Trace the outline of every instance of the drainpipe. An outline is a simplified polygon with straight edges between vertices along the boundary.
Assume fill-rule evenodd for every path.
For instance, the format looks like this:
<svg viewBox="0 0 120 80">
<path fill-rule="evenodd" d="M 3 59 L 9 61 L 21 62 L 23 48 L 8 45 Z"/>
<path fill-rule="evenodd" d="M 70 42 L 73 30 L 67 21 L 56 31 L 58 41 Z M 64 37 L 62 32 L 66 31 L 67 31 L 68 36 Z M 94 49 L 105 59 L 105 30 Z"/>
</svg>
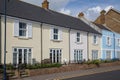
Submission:
<svg viewBox="0 0 120 80">
<path fill-rule="evenodd" d="M 87 34 L 87 57 L 89 61 L 89 31 Z"/>
<path fill-rule="evenodd" d="M 114 60 L 116 58 L 115 55 L 115 45 L 116 47 L 115 38 L 115 33 L 113 33 L 113 38 L 114 40 L 113 44 L 114 43 L 113 47 L 114 45 Z"/>
<path fill-rule="evenodd" d="M 3 80 L 4 80 L 8 79 L 6 77 L 6 28 L 7 24 L 6 26 L 7 15 L 6 17 L 7 9 L 7 0 L 4 0 L 4 75 Z"/>
<path fill-rule="evenodd" d="M 42 64 L 43 56 L 43 42 L 42 39 L 43 41 L 42 36 L 42 29 L 43 23 L 40 24 L 41 30 L 41 62 Z"/>
<path fill-rule="evenodd" d="M 71 42 L 70 38 L 70 34 L 71 28 L 69 30 L 69 63 L 71 63 L 71 57 L 70 59 L 71 55 L 71 50 L 70 52 L 71 48 L 71 44 L 70 40 Z"/>
<path fill-rule="evenodd" d="M 1 14 L 0 16 L 0 63 L 1 65 L 1 61 L 2 51 L 1 47 L 2 49 L 1 38 L 1 32 L 2 34 L 1 29 Z"/>
</svg>

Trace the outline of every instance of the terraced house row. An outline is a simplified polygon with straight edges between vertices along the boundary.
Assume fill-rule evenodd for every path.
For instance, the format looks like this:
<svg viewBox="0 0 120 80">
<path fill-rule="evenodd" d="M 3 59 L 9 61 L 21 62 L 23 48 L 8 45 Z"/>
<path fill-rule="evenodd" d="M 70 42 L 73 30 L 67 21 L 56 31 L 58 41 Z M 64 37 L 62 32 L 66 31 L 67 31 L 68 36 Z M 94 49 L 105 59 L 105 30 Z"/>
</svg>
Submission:
<svg viewBox="0 0 120 80">
<path fill-rule="evenodd" d="M 42 3 L 42 7 L 35 6 L 31 4 L 26 3 L 19 0 L 11 0 L 7 2 L 7 30 L 6 35 L 7 33 L 6 39 L 7 37 L 6 44 L 6 59 L 7 63 L 11 63 L 15 65 L 18 64 L 26 63 L 28 64 L 41 63 L 41 61 L 46 59 L 50 59 L 52 63 L 63 63 L 65 62 L 76 63 L 80 61 L 87 60 L 106 59 L 110 59 L 119 58 L 120 60 L 120 34 L 116 32 L 113 31 L 105 25 L 105 17 L 106 14 L 105 11 L 102 11 L 100 16 L 95 22 L 91 22 L 89 21 L 85 18 L 83 13 L 80 13 L 77 18 L 63 14 L 53 11 L 49 9 L 49 2 L 46 0 Z M 4 61 L 4 15 L 3 0 L 0 0 L 0 47 L 1 63 L 5 62 Z M 120 18 L 120 13 L 114 9 L 110 9 L 112 10 L 119 14 L 119 20 Z M 99 23 L 96 21 L 103 22 L 104 22 L 104 23 Z"/>
</svg>

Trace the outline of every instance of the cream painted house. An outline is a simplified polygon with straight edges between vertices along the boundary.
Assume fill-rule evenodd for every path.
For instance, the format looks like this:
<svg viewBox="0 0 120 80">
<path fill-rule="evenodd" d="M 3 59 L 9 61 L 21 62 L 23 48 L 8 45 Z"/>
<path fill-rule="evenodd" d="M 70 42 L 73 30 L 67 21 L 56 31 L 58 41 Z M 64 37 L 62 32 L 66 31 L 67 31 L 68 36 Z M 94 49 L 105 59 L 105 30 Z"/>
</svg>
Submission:
<svg viewBox="0 0 120 80">
<path fill-rule="evenodd" d="M 90 32 L 88 38 L 89 38 L 88 42 L 89 40 L 88 45 L 89 46 L 88 49 L 89 47 L 88 51 L 89 49 L 88 55 L 90 60 L 102 59 L 101 58 L 101 35 L 91 33 Z"/>
<path fill-rule="evenodd" d="M 69 59 L 69 30 L 68 28 L 60 27 L 53 25 L 43 24 L 42 31 L 42 48 L 43 46 L 42 54 L 43 52 L 42 57 L 43 59 L 47 59 L 49 58 L 51 59 L 53 63 L 57 63 L 55 62 L 60 63 L 58 62 L 62 63 L 60 62 L 64 63 L 64 61 L 67 61 L 68 63 Z"/>
<path fill-rule="evenodd" d="M 39 62 L 41 61 L 41 32 L 40 23 L 35 22 L 23 19 L 12 17 L 7 17 L 7 31 L 6 36 L 7 34 L 6 39 L 7 37 L 6 44 L 7 44 L 6 47 L 6 52 L 7 50 L 6 57 L 6 63 L 12 63 L 16 64 L 23 63 L 32 63 L 32 59 L 33 61 L 34 59 Z M 1 31 L 2 35 L 1 33 L 2 41 L 1 40 L 2 44 L 1 47 L 2 52 L 0 53 L 5 53 L 4 52 L 4 18 L 5 17 L 1 16 Z M 4 55 L 2 54 L 2 62 L 3 64 L 4 56 Z"/>
<path fill-rule="evenodd" d="M 88 54 L 88 59 L 92 60 L 101 59 L 101 48 L 102 44 L 101 46 L 102 35 L 101 34 L 89 33 L 88 36 L 88 44 L 87 42 L 88 46 L 87 44 L 88 48 L 88 53 L 87 56 Z M 79 19 L 83 21 L 87 24 L 92 28 L 94 29 L 100 33 L 102 33 L 102 30 L 97 26 L 91 22 L 89 21 L 85 18 L 83 13 L 82 12 L 78 15 L 79 17 Z"/>
</svg>

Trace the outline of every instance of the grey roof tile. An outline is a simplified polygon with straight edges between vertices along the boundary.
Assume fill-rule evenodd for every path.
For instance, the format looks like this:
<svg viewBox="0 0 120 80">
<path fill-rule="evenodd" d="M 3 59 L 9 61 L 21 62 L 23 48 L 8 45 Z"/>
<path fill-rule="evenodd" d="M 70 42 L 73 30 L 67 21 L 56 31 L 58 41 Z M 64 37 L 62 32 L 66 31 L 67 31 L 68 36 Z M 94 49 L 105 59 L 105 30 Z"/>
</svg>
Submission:
<svg viewBox="0 0 120 80">
<path fill-rule="evenodd" d="M 60 13 L 50 10 L 47 10 L 37 6 L 30 4 L 17 0 L 9 0 L 9 2 L 7 2 L 7 15 L 9 16 L 21 18 L 30 20 L 40 22 L 49 24 L 63 27 L 74 29 L 88 32 L 92 33 L 101 34 L 95 30 L 81 20 L 77 18 L 70 16 Z M 0 14 L 3 14 L 4 6 L 3 1 L 5 0 L 0 0 Z"/>
</svg>

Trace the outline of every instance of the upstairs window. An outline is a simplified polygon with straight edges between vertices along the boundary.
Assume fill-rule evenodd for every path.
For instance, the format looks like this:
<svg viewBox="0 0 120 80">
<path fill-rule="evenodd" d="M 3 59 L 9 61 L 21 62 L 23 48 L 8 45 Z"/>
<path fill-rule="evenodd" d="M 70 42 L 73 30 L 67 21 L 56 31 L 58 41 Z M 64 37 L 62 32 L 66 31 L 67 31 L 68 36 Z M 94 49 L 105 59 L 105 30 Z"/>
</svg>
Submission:
<svg viewBox="0 0 120 80">
<path fill-rule="evenodd" d="M 117 39 L 118 46 L 120 47 L 120 39 Z"/>
<path fill-rule="evenodd" d="M 96 44 L 97 44 L 97 36 L 95 34 L 93 37 L 93 43 Z"/>
<path fill-rule="evenodd" d="M 81 36 L 79 32 L 77 32 L 76 37 L 76 42 L 81 42 Z"/>
<path fill-rule="evenodd" d="M 58 40 L 58 29 L 54 28 L 53 31 L 53 38 L 54 40 Z"/>
<path fill-rule="evenodd" d="M 109 45 L 110 47 L 111 43 L 111 38 L 109 37 L 107 37 L 107 45 Z"/>
<path fill-rule="evenodd" d="M 27 31 L 27 24 L 22 22 L 20 22 L 19 25 L 19 36 L 26 37 Z"/>
<path fill-rule="evenodd" d="M 59 28 L 55 28 L 51 27 L 51 32 L 50 37 L 51 35 L 51 40 L 56 41 L 61 41 L 62 39 L 62 30 Z"/>
<path fill-rule="evenodd" d="M 28 38 L 32 38 L 32 24 L 30 23 L 20 22 L 19 20 L 15 20 L 14 23 L 13 33 L 15 37 Z"/>
</svg>

